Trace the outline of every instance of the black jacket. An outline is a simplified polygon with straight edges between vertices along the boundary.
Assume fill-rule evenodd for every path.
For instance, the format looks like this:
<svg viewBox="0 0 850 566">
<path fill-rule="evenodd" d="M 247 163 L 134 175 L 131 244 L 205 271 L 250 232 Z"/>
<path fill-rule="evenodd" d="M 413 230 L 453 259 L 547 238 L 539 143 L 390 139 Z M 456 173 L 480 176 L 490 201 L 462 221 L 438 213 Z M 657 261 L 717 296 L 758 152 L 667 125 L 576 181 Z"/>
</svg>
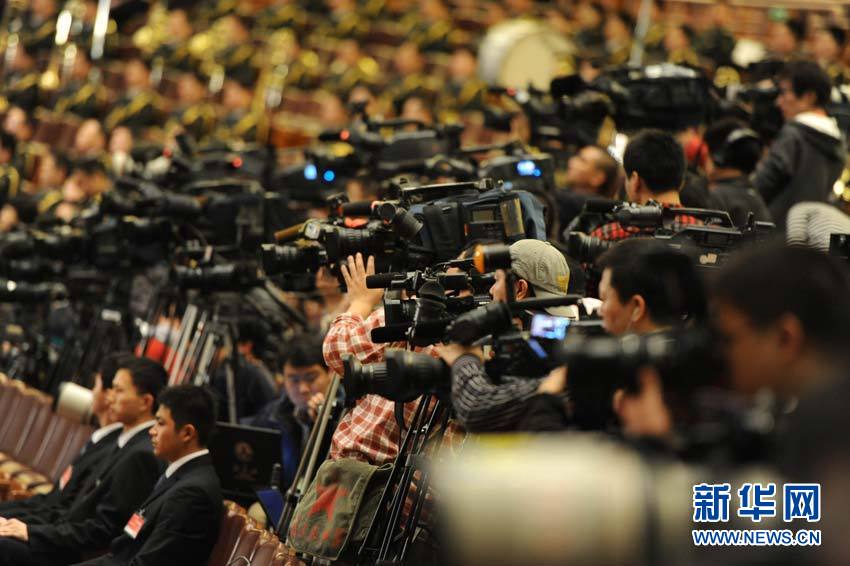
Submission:
<svg viewBox="0 0 850 566">
<path fill-rule="evenodd" d="M 171 477 L 162 481 L 136 511 L 144 518 L 144 523 L 134 539 L 125 532 L 113 541 L 110 554 L 85 563 L 86 566 L 148 566 L 170 564 L 185 566 L 205 566 L 216 542 L 223 508 L 223 503 L 218 479 L 209 454 L 189 461 L 178 469 Z"/>
<path fill-rule="evenodd" d="M 120 427 L 101 438 L 97 444 L 88 442 L 70 465 L 70 475 L 64 488 L 60 488 L 60 481 L 55 482 L 53 490 L 49 493 L 42 495 L 36 495 L 28 499 L 17 501 L 11 501 L 0 503 L 0 516 L 7 518 L 18 518 L 29 525 L 50 523 L 56 520 L 72 503 L 82 487 L 96 469 L 100 466 L 105 455 L 112 451 L 121 432 Z"/>
<path fill-rule="evenodd" d="M 841 134 L 833 135 L 796 121 L 787 122 L 781 129 L 768 154 L 760 163 L 753 177 L 754 186 L 760 193 L 768 206 L 774 221 L 779 228 L 784 228 L 788 211 L 796 203 L 807 201 L 826 202 L 845 164 L 846 150 Z"/>
<path fill-rule="evenodd" d="M 739 227 L 745 225 L 750 211 L 755 215 L 755 221 L 772 222 L 772 216 L 762 197 L 753 187 L 749 179 L 744 175 L 717 182 L 711 190 L 709 208 L 728 212 L 735 226 Z"/>
<path fill-rule="evenodd" d="M 83 485 L 75 499 L 56 521 L 45 524 L 28 526 L 30 552 L 38 559 L 42 555 L 41 562 L 70 564 L 78 561 L 81 553 L 98 551 L 107 548 L 111 540 L 120 534 L 131 515 L 150 493 L 162 470 L 162 466 L 153 454 L 151 442 L 148 432 L 144 430 L 134 435 L 122 449 L 114 445 L 113 452 L 105 456 L 102 463 Z"/>
</svg>

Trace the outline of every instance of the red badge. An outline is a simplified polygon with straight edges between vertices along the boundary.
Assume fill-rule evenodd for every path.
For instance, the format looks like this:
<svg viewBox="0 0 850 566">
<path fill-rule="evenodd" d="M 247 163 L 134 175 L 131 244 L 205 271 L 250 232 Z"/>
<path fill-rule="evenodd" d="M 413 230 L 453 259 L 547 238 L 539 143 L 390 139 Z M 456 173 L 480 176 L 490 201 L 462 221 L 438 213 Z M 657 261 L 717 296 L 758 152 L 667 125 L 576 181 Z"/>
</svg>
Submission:
<svg viewBox="0 0 850 566">
<path fill-rule="evenodd" d="M 124 528 L 124 532 L 133 539 L 137 537 L 139 532 L 143 526 L 145 522 L 144 517 L 138 513 L 134 513 L 131 517 L 127 523 Z"/>
<path fill-rule="evenodd" d="M 67 484 L 71 478 L 73 471 L 73 466 L 69 464 L 63 472 L 60 478 L 59 484 L 60 490 L 64 490 L 64 488 Z"/>
</svg>

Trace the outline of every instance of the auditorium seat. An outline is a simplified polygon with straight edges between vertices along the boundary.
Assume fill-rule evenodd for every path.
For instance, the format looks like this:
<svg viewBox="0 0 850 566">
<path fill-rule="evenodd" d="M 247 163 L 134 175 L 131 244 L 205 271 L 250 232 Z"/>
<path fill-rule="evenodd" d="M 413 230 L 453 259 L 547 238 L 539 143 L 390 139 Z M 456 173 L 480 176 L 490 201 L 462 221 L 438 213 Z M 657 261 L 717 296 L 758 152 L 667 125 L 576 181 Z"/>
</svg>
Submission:
<svg viewBox="0 0 850 566">
<path fill-rule="evenodd" d="M 250 559 L 251 566 L 269 566 L 279 550 L 280 542 L 278 538 L 267 531 L 262 531 L 258 542 Z"/>
<path fill-rule="evenodd" d="M 247 515 L 241 514 L 226 506 L 221 522 L 218 539 L 208 562 L 208 566 L 227 566 L 233 554 L 241 533 L 247 522 Z"/>
<path fill-rule="evenodd" d="M 21 438 L 25 438 L 29 431 L 29 426 L 32 421 L 32 416 L 38 402 L 37 397 L 32 392 L 25 389 L 21 393 L 4 420 L 3 427 L 0 431 L 0 462 L 4 462 L 13 458 L 14 451 Z"/>
<path fill-rule="evenodd" d="M 252 525 L 246 525 L 241 531 L 239 538 L 234 548 L 233 553 L 230 557 L 228 564 L 250 564 L 250 558 L 254 553 L 257 544 L 260 537 L 261 531 Z"/>
<path fill-rule="evenodd" d="M 34 397 L 36 402 L 27 424 L 27 433 L 21 435 L 11 455 L 14 460 L 9 460 L 0 464 L 0 472 L 7 477 L 26 468 L 34 462 L 39 450 L 47 435 L 52 420 L 55 416 L 51 408 L 52 399 L 46 395 L 33 390 L 30 394 Z"/>
</svg>

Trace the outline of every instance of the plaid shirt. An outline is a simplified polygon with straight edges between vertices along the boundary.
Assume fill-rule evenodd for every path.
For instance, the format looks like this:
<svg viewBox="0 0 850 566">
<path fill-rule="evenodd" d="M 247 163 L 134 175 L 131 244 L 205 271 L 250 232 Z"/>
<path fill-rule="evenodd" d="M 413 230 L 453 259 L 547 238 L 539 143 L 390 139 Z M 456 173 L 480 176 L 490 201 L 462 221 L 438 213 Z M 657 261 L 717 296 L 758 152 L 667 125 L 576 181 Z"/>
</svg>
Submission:
<svg viewBox="0 0 850 566">
<path fill-rule="evenodd" d="M 377 465 L 393 461 L 398 454 L 400 440 L 402 433 L 395 418 L 395 402 L 376 395 L 368 395 L 358 400 L 353 408 L 346 413 L 335 431 L 331 441 L 330 458 L 334 460 L 349 457 Z M 324 358 L 330 370 L 343 376 L 343 358 L 350 354 L 354 354 L 361 363 L 371 363 L 384 361 L 385 349 L 404 349 L 406 343 L 376 344 L 371 341 L 370 330 L 384 325 L 384 309 L 377 309 L 365 321 L 361 316 L 344 313 L 335 318 L 323 343 Z M 404 404 L 404 422 L 411 422 L 418 402 Z M 433 347 L 415 349 L 437 357 Z"/>
<path fill-rule="evenodd" d="M 633 226 L 623 226 L 618 222 L 614 221 L 598 227 L 591 232 L 590 236 L 603 240 L 610 241 L 616 241 L 628 239 L 640 235 L 650 235 L 655 232 L 655 228 L 641 228 Z M 671 229 L 676 232 L 689 225 L 702 225 L 703 221 L 693 216 L 683 214 L 675 216 Z M 676 205 L 662 205 L 666 208 L 679 208 L 682 206 Z"/>
</svg>

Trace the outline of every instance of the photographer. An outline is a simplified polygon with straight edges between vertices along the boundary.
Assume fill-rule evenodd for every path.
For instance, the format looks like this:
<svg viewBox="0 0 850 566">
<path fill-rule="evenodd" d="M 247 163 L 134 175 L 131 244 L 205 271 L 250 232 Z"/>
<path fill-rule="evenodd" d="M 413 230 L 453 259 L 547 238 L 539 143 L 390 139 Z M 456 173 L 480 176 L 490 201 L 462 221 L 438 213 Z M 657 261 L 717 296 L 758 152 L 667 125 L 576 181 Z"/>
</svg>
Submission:
<svg viewBox="0 0 850 566">
<path fill-rule="evenodd" d="M 619 243 L 600 257 L 599 264 L 603 274 L 599 285 L 599 296 L 602 302 L 599 311 L 605 330 L 612 336 L 645 335 L 688 327 L 705 319 L 706 303 L 703 287 L 692 261 L 685 255 L 653 239 L 639 238 Z M 665 439 L 672 432 L 674 417 L 671 401 L 676 384 L 664 383 L 656 371 L 645 367 L 639 373 L 633 386 L 627 387 L 614 381 L 613 375 L 574 375 L 569 382 L 570 412 L 564 412 L 564 406 L 549 395 L 562 393 L 566 385 L 566 374 L 561 380 L 551 379 L 540 388 L 541 395 L 529 402 L 522 428 L 526 430 L 556 430 L 569 426 L 593 430 L 619 428 L 626 436 Z"/>
<path fill-rule="evenodd" d="M 372 330 L 385 324 L 383 309 L 376 309 L 383 297 L 383 289 L 370 289 L 366 287 L 366 276 L 375 274 L 374 257 L 370 256 L 365 262 L 361 253 L 349 257 L 347 265 L 343 264 L 341 270 L 348 290 L 349 308 L 332 322 L 323 344 L 323 354 L 328 369 L 339 375 L 344 375 L 343 359 L 352 354 L 363 364 L 383 361 L 385 350 L 389 348 L 406 348 L 404 343 L 385 344 L 372 342 L 370 335 Z M 392 461 L 398 455 L 398 447 L 402 432 L 395 415 L 395 403 L 376 395 L 366 395 L 342 418 L 333 436 L 330 454 L 330 459 L 352 458 L 378 465 Z M 404 421 L 409 422 L 412 417 L 416 404 L 407 402 L 404 406 Z M 417 351 L 430 352 L 433 348 L 427 347 Z"/>
<path fill-rule="evenodd" d="M 599 295 L 602 302 L 599 312 L 606 331 L 615 336 L 631 333 L 642 335 L 678 328 L 704 320 L 706 312 L 706 301 L 702 284 L 691 261 L 687 256 L 653 240 L 641 239 L 620 243 L 600 257 L 602 276 L 599 287 Z M 672 419 L 664 399 L 664 385 L 656 373 L 643 371 L 638 377 L 636 390 L 616 389 L 613 398 L 613 408 L 623 432 L 629 436 L 666 436 L 671 431 Z M 584 407 L 577 407 L 577 412 L 584 412 Z"/>
<path fill-rule="evenodd" d="M 664 207 L 681 208 L 680 194 L 685 174 L 685 158 L 683 148 L 671 134 L 658 130 L 648 129 L 640 132 L 629 141 L 624 154 L 623 163 L 626 179 L 626 191 L 629 202 L 641 205 L 656 203 Z M 590 235 L 603 240 L 621 240 L 654 232 L 653 228 L 640 228 L 632 226 L 624 226 L 615 221 L 601 226 L 592 231 Z M 675 231 L 679 226 L 699 224 L 700 220 L 688 215 L 677 215 L 672 227 Z"/>
<path fill-rule="evenodd" d="M 730 118 L 715 122 L 706 131 L 703 137 L 709 153 L 707 168 L 712 207 L 728 212 L 734 225 L 739 227 L 746 224 L 749 213 L 753 212 L 755 221 L 771 222 L 772 217 L 760 194 L 753 187 L 749 177 L 762 155 L 762 145 L 756 133 L 751 130 L 742 122 Z"/>
<path fill-rule="evenodd" d="M 849 519 L 847 497 L 850 492 L 847 430 L 849 426 L 847 404 L 850 397 L 850 283 L 846 265 L 835 258 L 809 249 L 775 246 L 753 249 L 742 253 L 726 266 L 714 282 L 713 295 L 716 326 L 724 342 L 732 385 L 739 393 L 750 394 L 766 390 L 785 400 L 790 411 L 778 425 L 775 438 L 776 463 L 790 481 L 819 482 L 823 495 L 823 555 L 832 557 L 825 564 L 843 564 L 846 560 L 846 526 Z"/>
<path fill-rule="evenodd" d="M 507 376 L 497 385 L 487 376 L 483 363 L 484 357 L 482 348 L 464 346 L 457 344 L 442 344 L 436 348 L 446 363 L 452 366 L 452 402 L 457 418 L 466 429 L 477 432 L 515 429 L 524 411 L 524 402 L 533 397 L 544 384 L 562 379 L 558 371 L 548 378 L 528 379 Z M 534 297 L 538 298 L 564 296 L 569 283 L 570 272 L 563 254 L 549 243 L 536 240 L 522 240 L 510 246 L 513 272 L 516 276 L 514 295 L 517 300 Z M 494 301 L 508 302 L 507 278 L 504 271 L 498 270 L 495 282 L 490 291 Z M 578 318 L 575 307 L 554 307 L 546 310 L 552 315 Z M 529 317 L 521 316 L 526 323 Z"/>
<path fill-rule="evenodd" d="M 580 214 L 585 203 L 590 198 L 598 198 L 613 199 L 622 183 L 620 175 L 620 168 L 616 160 L 603 148 L 598 146 L 589 145 L 582 148 L 569 159 L 565 179 L 568 188 L 557 191 L 556 196 L 559 207 L 559 225 L 563 227 L 567 226 Z"/>
<path fill-rule="evenodd" d="M 753 183 L 766 202 L 777 226 L 784 229 L 788 211 L 794 204 L 804 201 L 827 201 L 834 185 L 845 165 L 846 149 L 842 134 L 835 120 L 826 113 L 825 106 L 829 103 L 832 86 L 829 77 L 816 63 L 809 61 L 796 61 L 786 64 L 779 80 L 780 93 L 776 102 L 783 114 L 785 123 L 764 159 L 760 163 L 753 176 Z"/>
</svg>

